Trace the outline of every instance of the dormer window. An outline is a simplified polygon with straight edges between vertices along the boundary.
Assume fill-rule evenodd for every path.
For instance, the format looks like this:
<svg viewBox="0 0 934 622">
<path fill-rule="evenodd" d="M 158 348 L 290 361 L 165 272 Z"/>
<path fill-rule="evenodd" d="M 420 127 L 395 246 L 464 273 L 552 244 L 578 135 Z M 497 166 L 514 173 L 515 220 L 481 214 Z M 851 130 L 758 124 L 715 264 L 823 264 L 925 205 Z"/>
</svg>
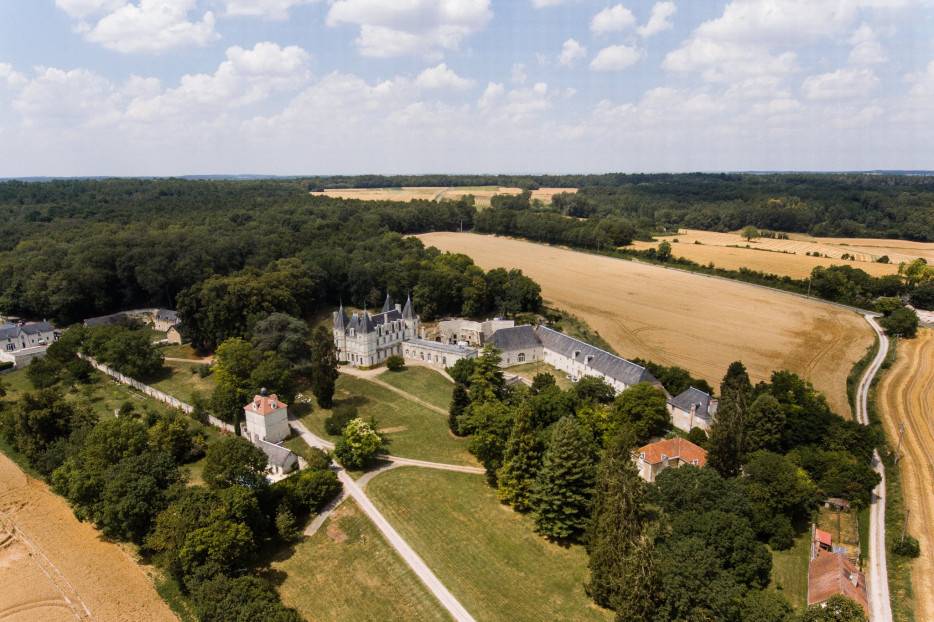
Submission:
<svg viewBox="0 0 934 622">
<path fill-rule="evenodd" d="M 585 358 L 585 364 L 590 365 L 590 364 L 594 357 L 593 355 L 586 355 Z"/>
<path fill-rule="evenodd" d="M 573 358 L 576 359 L 580 356 L 581 352 L 579 350 L 575 350 L 573 353 Z"/>
<path fill-rule="evenodd" d="M 643 452 L 641 452 L 639 456 L 640 456 L 640 460 L 645 460 L 645 453 Z"/>
<path fill-rule="evenodd" d="M 665 453 L 661 454 L 661 458 L 663 461 L 668 460 L 668 457 Z"/>
</svg>

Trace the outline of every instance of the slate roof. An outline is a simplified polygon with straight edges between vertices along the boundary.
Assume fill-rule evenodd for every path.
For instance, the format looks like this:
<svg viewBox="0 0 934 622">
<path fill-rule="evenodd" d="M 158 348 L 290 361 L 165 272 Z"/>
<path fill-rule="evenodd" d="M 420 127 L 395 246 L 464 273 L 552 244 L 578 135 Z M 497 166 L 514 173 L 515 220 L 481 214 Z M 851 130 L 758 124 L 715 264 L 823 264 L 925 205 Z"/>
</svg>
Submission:
<svg viewBox="0 0 934 622">
<path fill-rule="evenodd" d="M 411 296 L 407 294 L 407 298 L 402 312 L 403 318 L 407 320 L 411 320 L 415 318 L 414 308 L 411 300 Z"/>
<path fill-rule="evenodd" d="M 162 309 L 157 309 L 155 316 L 155 319 L 162 321 L 166 321 L 174 323 L 178 323 L 178 318 L 176 310 Z"/>
<path fill-rule="evenodd" d="M 709 411 L 711 400 L 711 396 L 707 393 L 693 387 L 691 387 L 671 399 L 670 403 L 675 407 L 686 412 L 690 412 L 695 403 L 697 407 L 695 412 L 703 417 L 709 416 Z"/>
<path fill-rule="evenodd" d="M 816 557 L 809 562 L 807 605 L 820 604 L 836 594 L 841 594 L 859 603 L 865 612 L 869 612 L 866 590 L 865 577 L 844 554 L 825 551 L 821 550 Z"/>
<path fill-rule="evenodd" d="M 282 468 L 289 466 L 293 461 L 297 461 L 297 458 L 293 452 L 287 448 L 269 442 L 261 439 L 257 439 L 256 445 L 266 454 L 269 464 Z"/>
<path fill-rule="evenodd" d="M 422 339 L 409 339 L 406 343 L 440 352 L 464 355 L 476 352 L 476 349 L 454 344 L 447 344 L 439 342 Z"/>
<path fill-rule="evenodd" d="M 341 304 L 338 311 L 333 313 L 333 318 L 334 326 L 336 330 L 345 330 L 349 319 L 346 313 L 342 304 Z"/>
<path fill-rule="evenodd" d="M 87 327 L 103 326 L 108 325 L 119 324 L 127 322 L 128 318 L 127 314 L 121 312 L 113 314 L 89 318 L 84 320 L 83 324 Z"/>
<path fill-rule="evenodd" d="M 542 346 L 542 342 L 532 326 L 528 325 L 521 325 L 508 328 L 503 328 L 494 332 L 489 341 L 499 350 L 504 352 L 525 349 L 537 348 Z"/>
<path fill-rule="evenodd" d="M 21 326 L 16 324 L 11 323 L 0 325 L 0 339 L 7 339 L 16 337 L 23 333 L 29 335 L 33 335 L 48 332 L 52 332 L 54 329 L 52 325 L 45 321 L 28 323 Z"/>
<path fill-rule="evenodd" d="M 630 386 L 643 382 L 652 383 L 658 383 L 656 379 L 646 368 L 555 330 L 542 326 L 536 326 L 535 331 L 544 347 L 571 359 L 575 359 L 574 353 L 579 352 L 576 360 L 582 362 L 586 361 L 588 356 L 592 357 L 589 363 L 590 368 L 608 377 Z M 499 334 L 502 330 L 494 333 L 494 338 Z"/>
<path fill-rule="evenodd" d="M 385 313 L 394 309 L 394 302 L 392 298 L 388 292 L 387 293 L 386 298 L 383 306 L 381 310 L 382 313 Z"/>
</svg>

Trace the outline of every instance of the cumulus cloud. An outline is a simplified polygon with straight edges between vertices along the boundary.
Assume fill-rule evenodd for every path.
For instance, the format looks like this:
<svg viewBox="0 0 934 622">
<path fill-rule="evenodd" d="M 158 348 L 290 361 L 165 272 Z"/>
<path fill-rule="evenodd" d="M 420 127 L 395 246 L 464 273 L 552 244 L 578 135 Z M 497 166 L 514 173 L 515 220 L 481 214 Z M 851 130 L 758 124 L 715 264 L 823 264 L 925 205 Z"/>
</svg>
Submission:
<svg viewBox="0 0 934 622">
<path fill-rule="evenodd" d="M 299 5 L 315 3 L 319 0 L 222 0 L 225 15 L 230 16 L 259 17 L 275 20 L 282 20 L 287 19 L 291 8 Z"/>
<path fill-rule="evenodd" d="M 643 52 L 637 48 L 625 45 L 613 45 L 604 48 L 598 52 L 590 64 L 590 68 L 595 71 L 621 71 L 633 65 L 641 59 Z"/>
<path fill-rule="evenodd" d="M 571 38 L 563 42 L 561 53 L 559 54 L 558 61 L 561 65 L 570 67 L 574 65 L 577 61 L 587 57 L 587 49 L 576 40 Z"/>
<path fill-rule="evenodd" d="M 215 18 L 211 11 L 204 12 L 200 18 L 191 18 L 191 13 L 196 9 L 197 0 L 140 0 L 136 3 L 119 0 L 56 0 L 57 6 L 71 16 L 80 19 L 75 28 L 88 40 L 113 50 L 125 53 L 158 53 L 172 48 L 195 45 L 202 46 L 209 44 L 218 38 L 215 28 Z"/>
<path fill-rule="evenodd" d="M 505 86 L 501 83 L 489 82 L 478 102 L 478 107 L 482 110 L 487 110 L 503 96 L 505 92 Z"/>
<path fill-rule="evenodd" d="M 611 7 L 607 7 L 593 16 L 590 26 L 591 31 L 597 34 L 605 34 L 615 32 L 623 31 L 631 27 L 636 23 L 636 19 L 630 10 L 620 3 Z"/>
<path fill-rule="evenodd" d="M 880 42 L 874 30 L 867 24 L 863 23 L 852 35 L 849 40 L 852 47 L 849 57 L 849 62 L 854 65 L 866 65 L 883 63 L 887 61 L 887 55 Z"/>
<path fill-rule="evenodd" d="M 427 89 L 443 89 L 464 90 L 468 89 L 474 84 L 473 80 L 461 77 L 444 63 L 441 63 L 436 66 L 431 68 L 427 68 L 418 75 L 415 82 L 417 86 Z"/>
<path fill-rule="evenodd" d="M 668 1 L 663 2 L 656 2 L 653 6 L 649 19 L 646 24 L 638 28 L 637 31 L 640 36 L 647 38 L 673 27 L 670 19 L 675 13 L 677 9 L 674 2 Z"/>
<path fill-rule="evenodd" d="M 105 78 L 91 71 L 84 69 L 67 70 L 39 67 L 34 77 L 19 84 L 19 89 L 12 102 L 12 107 L 22 118 L 27 127 L 35 126 L 44 130 L 62 127 L 70 128 L 97 127 L 119 118 L 123 98 L 118 88 Z"/>
<path fill-rule="evenodd" d="M 328 26 L 347 24 L 359 26 L 359 34 L 355 43 L 363 56 L 384 58 L 418 54 L 422 55 L 437 56 L 445 51 L 457 49 L 467 37 L 485 28 L 492 16 L 489 0 L 407 0 L 403 2 L 386 2 L 382 0 L 335 0 L 331 5 L 327 19 Z"/>
<path fill-rule="evenodd" d="M 807 99 L 822 100 L 864 97 L 873 91 L 878 84 L 878 79 L 873 71 L 869 69 L 845 68 L 833 72 L 810 76 L 803 81 L 802 91 Z"/>
</svg>

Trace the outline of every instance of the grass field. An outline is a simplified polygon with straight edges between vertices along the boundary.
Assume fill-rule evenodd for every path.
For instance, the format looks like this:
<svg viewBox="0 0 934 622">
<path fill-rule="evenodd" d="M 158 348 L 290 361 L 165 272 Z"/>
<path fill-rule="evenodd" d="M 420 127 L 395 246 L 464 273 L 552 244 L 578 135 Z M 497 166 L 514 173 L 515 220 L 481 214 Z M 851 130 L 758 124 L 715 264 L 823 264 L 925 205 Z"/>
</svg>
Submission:
<svg viewBox="0 0 934 622">
<path fill-rule="evenodd" d="M 931 414 L 934 410 L 934 329 L 921 329 L 915 339 L 898 341 L 896 361 L 886 373 L 876 389 L 876 404 L 890 443 L 893 448 L 898 444 L 900 426 L 904 424 L 899 465 L 903 500 L 909 513 L 908 532 L 919 540 L 922 552 L 920 557 L 911 563 L 912 589 L 916 620 L 934 620 L 934 448 L 934 421 Z M 891 479 L 890 468 L 886 468 L 887 480 Z M 896 536 L 901 534 L 899 526 Z"/>
<path fill-rule="evenodd" d="M 807 601 L 808 571 L 810 548 L 810 532 L 807 531 L 797 537 L 792 548 L 785 551 L 772 551 L 773 564 L 770 588 L 782 593 L 795 608 L 800 609 L 806 607 Z"/>
<path fill-rule="evenodd" d="M 203 358 L 189 345 L 191 344 L 174 344 L 168 345 L 160 346 L 160 350 L 165 357 L 175 358 L 190 359 L 194 360 Z"/>
<path fill-rule="evenodd" d="M 630 247 L 639 250 L 654 248 L 663 240 L 671 241 L 673 254 L 703 264 L 714 263 L 717 267 L 735 270 L 744 267 L 754 270 L 800 278 L 807 278 L 815 266 L 848 265 L 861 269 L 874 276 L 896 273 L 899 262 L 912 260 L 922 256 L 930 262 L 934 261 L 934 243 L 911 242 L 894 240 L 853 238 L 817 238 L 796 234 L 790 234 L 791 239 L 785 240 L 762 238 L 746 241 L 738 232 L 724 233 L 688 229 L 673 235 L 657 237 L 655 242 L 636 242 Z M 883 254 L 890 258 L 889 264 L 875 262 Z M 854 256 L 855 260 L 845 260 L 841 258 L 844 253 Z M 821 257 L 807 256 L 807 252 L 820 253 Z"/>
<path fill-rule="evenodd" d="M 304 539 L 271 564 L 272 571 L 286 574 L 279 590 L 285 605 L 295 607 L 307 620 L 319 622 L 379 622 L 392 620 L 445 621 L 450 619 L 445 611 L 386 542 L 382 536 L 351 500 L 346 500 L 314 535 Z"/>
<path fill-rule="evenodd" d="M 192 363 L 173 361 L 166 361 L 161 374 L 154 379 L 148 379 L 146 383 L 187 403 L 191 404 L 195 394 L 199 394 L 205 398 L 209 398 L 214 389 L 215 384 L 212 375 L 202 378 L 196 371 L 197 363 Z"/>
<path fill-rule="evenodd" d="M 533 532 L 531 520 L 500 504 L 495 493 L 480 476 L 412 468 L 397 468 L 380 475 L 369 483 L 367 492 L 386 517 L 467 609 L 479 621 L 538 622 L 544 620 L 611 620 L 610 614 L 596 607 L 584 592 L 583 585 L 587 578 L 586 555 L 581 547 L 564 548 L 550 543 Z"/>
<path fill-rule="evenodd" d="M 566 374 L 543 362 L 532 362 L 506 368 L 505 372 L 520 376 L 529 380 L 533 380 L 536 375 L 540 373 L 547 373 L 552 375 L 555 379 L 558 386 L 562 389 L 567 389 L 574 385 Z"/>
<path fill-rule="evenodd" d="M 493 196 L 499 194 L 517 195 L 521 193 L 520 188 L 489 186 L 475 186 L 473 187 L 421 187 L 330 189 L 313 193 L 338 198 L 376 201 L 382 200 L 407 202 L 411 200 L 430 200 L 437 201 L 447 199 L 455 200 L 467 195 L 474 196 L 477 207 L 488 207 Z M 553 195 L 561 193 L 577 193 L 577 188 L 541 188 L 532 192 L 532 198 L 537 199 L 547 204 L 551 202 Z"/>
<path fill-rule="evenodd" d="M 854 361 L 860 358 L 873 341 L 873 333 L 864 320 L 855 313 L 828 304 L 742 283 L 507 238 L 448 232 L 418 236 L 426 243 L 447 251 L 467 253 L 484 269 L 499 267 L 519 268 L 541 285 L 543 296 L 550 305 L 570 312 L 591 325 L 621 356 L 642 358 L 666 365 L 677 365 L 717 386 L 731 361 L 742 360 L 754 382 L 768 379 L 773 370 L 788 369 L 808 378 L 819 390 L 824 392 L 835 411 L 845 416 L 849 411 L 845 382 Z"/>
<path fill-rule="evenodd" d="M 360 417 L 367 419 L 373 417 L 389 441 L 388 452 L 396 455 L 410 458 L 464 465 L 477 465 L 476 460 L 466 451 L 467 441 L 452 435 L 449 431 L 446 417 L 372 382 L 342 374 L 338 379 L 335 400 L 337 404 L 344 403 L 356 406 Z M 336 437 L 330 436 L 324 431 L 324 420 L 331 412 L 327 410 L 317 408 L 301 419 L 316 435 L 336 441 Z"/>
<path fill-rule="evenodd" d="M 429 403 L 446 410 L 450 405 L 454 385 L 440 374 L 428 368 L 419 366 L 410 366 L 402 371 L 386 371 L 379 375 L 378 379 L 415 396 Z"/>
</svg>

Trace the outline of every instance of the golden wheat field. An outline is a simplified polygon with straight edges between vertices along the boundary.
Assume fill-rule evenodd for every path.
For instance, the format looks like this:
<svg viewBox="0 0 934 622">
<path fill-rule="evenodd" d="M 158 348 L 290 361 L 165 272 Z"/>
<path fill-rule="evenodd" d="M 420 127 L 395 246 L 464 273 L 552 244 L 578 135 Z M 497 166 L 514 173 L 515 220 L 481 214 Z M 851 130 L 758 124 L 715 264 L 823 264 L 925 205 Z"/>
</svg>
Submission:
<svg viewBox="0 0 934 622">
<path fill-rule="evenodd" d="M 513 187 L 479 186 L 473 187 L 417 187 L 383 188 L 333 189 L 310 193 L 314 195 L 321 195 L 338 198 L 375 201 L 380 200 L 398 201 L 407 202 L 411 200 L 429 200 L 438 201 L 446 199 L 455 200 L 467 195 L 474 195 L 477 207 L 488 207 L 492 197 L 498 194 L 515 195 L 522 193 L 521 189 Z M 532 192 L 532 200 L 537 199 L 545 203 L 550 203 L 553 196 L 560 193 L 577 193 L 577 188 L 540 188 Z"/>
<path fill-rule="evenodd" d="M 889 439 L 893 444 L 897 444 L 900 428 L 904 424 L 899 465 L 902 477 L 902 495 L 910 513 L 908 531 L 919 539 L 922 555 L 912 563 L 912 579 L 916 619 L 921 620 L 934 620 L 934 512 L 934 390 L 934 329 L 921 329 L 915 339 L 898 341 L 896 362 L 885 374 L 878 388 L 877 399 Z"/>
<path fill-rule="evenodd" d="M 918 257 L 934 263 L 934 243 L 864 238 L 815 238 L 801 234 L 790 234 L 787 240 L 760 238 L 748 241 L 737 232 L 724 233 L 687 229 L 675 235 L 659 236 L 655 242 L 636 242 L 631 247 L 639 250 L 656 247 L 663 240 L 671 241 L 673 255 L 704 264 L 713 263 L 718 267 L 729 269 L 745 268 L 798 278 L 806 278 L 816 266 L 848 265 L 861 269 L 874 276 L 897 273 L 898 263 L 910 261 Z M 884 254 L 891 260 L 888 264 L 875 262 Z M 845 253 L 856 259 L 841 259 Z M 809 256 L 805 253 L 820 253 L 820 257 Z"/>
<path fill-rule="evenodd" d="M 133 622 L 138 620 L 169 621 L 177 619 L 157 593 L 150 578 L 121 546 L 105 541 L 92 525 L 79 521 L 64 500 L 53 494 L 45 484 L 29 477 L 4 455 L 0 453 L 0 619 L 12 622 L 54 622 L 70 620 L 107 620 Z"/>
<path fill-rule="evenodd" d="M 441 232 L 418 236 L 426 244 L 443 250 L 468 254 L 484 269 L 498 267 L 519 268 L 542 285 L 543 297 L 552 305 L 567 310 L 589 323 L 624 357 L 642 357 L 665 365 L 678 365 L 717 386 L 730 362 L 742 359 L 754 381 L 767 379 L 773 370 L 788 369 L 807 378 L 826 395 L 837 413 L 849 417 L 845 380 L 854 362 L 860 358 L 873 341 L 873 332 L 858 314 L 829 304 L 742 283 L 507 238 L 464 233 Z"/>
</svg>

